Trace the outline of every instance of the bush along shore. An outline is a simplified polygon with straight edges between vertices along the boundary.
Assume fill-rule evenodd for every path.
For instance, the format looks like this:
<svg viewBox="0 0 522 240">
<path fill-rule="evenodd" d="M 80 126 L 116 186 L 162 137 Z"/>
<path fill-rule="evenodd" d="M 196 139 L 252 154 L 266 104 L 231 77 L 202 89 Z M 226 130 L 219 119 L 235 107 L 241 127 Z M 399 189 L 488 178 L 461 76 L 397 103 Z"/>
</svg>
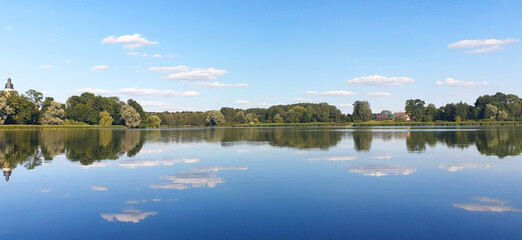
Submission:
<svg viewBox="0 0 522 240">
<path fill-rule="evenodd" d="M 140 104 L 132 99 L 123 102 L 117 97 L 105 97 L 86 92 L 79 95 L 69 97 L 65 104 L 56 102 L 52 97 L 44 97 L 42 93 L 34 90 L 30 90 L 21 95 L 17 91 L 0 92 L 0 125 L 56 125 L 81 127 L 88 126 L 121 126 L 133 128 L 155 128 L 161 125 L 171 127 L 200 127 L 204 126 L 241 127 L 314 126 L 393 126 L 453 126 L 476 125 L 519 125 L 522 120 L 522 101 L 517 95 L 500 93 L 478 97 L 473 106 L 462 102 L 447 104 L 438 108 L 433 104 L 426 105 L 422 99 L 410 99 L 405 102 L 405 112 L 394 113 L 384 110 L 379 113 L 373 113 L 369 101 L 354 101 L 352 114 L 344 114 L 335 106 L 324 103 L 302 103 L 272 106 L 268 108 L 260 108 L 238 109 L 229 107 L 203 112 L 145 112 Z"/>
</svg>

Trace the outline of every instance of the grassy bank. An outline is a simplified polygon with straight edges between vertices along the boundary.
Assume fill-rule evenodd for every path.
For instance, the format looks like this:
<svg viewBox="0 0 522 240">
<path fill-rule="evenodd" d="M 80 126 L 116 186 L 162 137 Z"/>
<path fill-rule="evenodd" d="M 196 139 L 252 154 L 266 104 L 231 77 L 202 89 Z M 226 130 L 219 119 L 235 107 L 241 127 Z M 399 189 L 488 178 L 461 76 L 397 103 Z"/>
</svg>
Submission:
<svg viewBox="0 0 522 240">
<path fill-rule="evenodd" d="M 353 124 L 353 126 L 522 126 L 522 122 L 512 121 L 473 121 L 451 122 L 407 122 L 385 121 L 370 121 L 368 122 L 358 122 Z"/>
<path fill-rule="evenodd" d="M 127 128 L 127 127 L 119 125 L 106 126 L 94 125 L 0 125 L 0 130 L 5 130 L 26 129 L 93 129 L 91 128 L 100 129 L 122 129 Z"/>
<path fill-rule="evenodd" d="M 312 123 L 267 123 L 245 124 L 228 124 L 216 126 L 212 126 L 215 127 L 330 127 L 351 126 L 352 124 L 353 123 L 343 122 L 345 123 L 329 122 L 316 122 Z M 192 125 L 181 126 L 179 125 L 173 125 L 171 126 L 163 125 L 160 127 L 165 128 L 197 128 L 206 127 L 208 126 L 200 125 L 202 126 Z"/>
</svg>

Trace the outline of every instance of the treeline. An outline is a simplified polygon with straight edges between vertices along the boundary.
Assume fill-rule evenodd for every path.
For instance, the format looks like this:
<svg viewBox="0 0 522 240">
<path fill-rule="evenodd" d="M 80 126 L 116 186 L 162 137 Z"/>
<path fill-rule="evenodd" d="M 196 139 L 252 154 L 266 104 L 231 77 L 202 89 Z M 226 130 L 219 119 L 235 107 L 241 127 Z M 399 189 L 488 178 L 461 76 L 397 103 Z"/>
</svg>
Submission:
<svg viewBox="0 0 522 240">
<path fill-rule="evenodd" d="M 97 96 L 92 93 L 85 92 L 78 96 L 72 96 L 67 99 L 66 104 L 57 103 L 52 97 L 44 97 L 42 93 L 34 90 L 29 90 L 24 94 L 20 94 L 16 91 L 6 92 L 0 92 L 0 124 L 57 125 L 67 124 L 65 125 L 83 124 L 108 126 L 113 125 L 124 125 L 128 127 L 158 127 L 162 121 L 156 116 L 147 114 L 140 105 L 139 103 L 134 100 L 130 99 L 126 102 L 122 101 L 117 97 L 109 97 Z"/>
<path fill-rule="evenodd" d="M 494 95 L 486 95 L 478 97 L 473 106 L 463 102 L 453 103 L 449 103 L 444 106 L 437 108 L 432 104 L 428 104 L 426 107 L 424 101 L 419 99 L 411 99 L 406 101 L 405 108 L 406 113 L 410 116 L 413 121 L 425 122 L 438 121 L 445 121 L 456 122 L 472 120 L 485 120 L 492 121 L 496 120 L 501 121 L 522 121 L 522 99 L 514 94 L 506 94 L 499 92 Z"/>
<path fill-rule="evenodd" d="M 418 99 L 410 99 L 405 102 L 405 113 L 410 116 L 411 121 L 420 122 L 431 122 L 438 121 L 457 122 L 474 120 L 477 121 L 522 121 L 522 99 L 514 94 L 506 94 L 499 92 L 493 95 L 486 95 L 478 97 L 473 106 L 463 102 L 453 103 L 449 103 L 438 108 L 433 104 L 426 105 L 424 100 Z M 356 121 L 362 121 L 364 122 L 372 120 L 373 114 L 370 105 L 367 101 L 355 101 L 352 118 Z M 386 116 L 391 115 L 390 111 L 385 110 L 380 113 Z M 404 118 L 395 118 L 396 121 L 404 121 Z"/>
<path fill-rule="evenodd" d="M 278 105 L 267 108 L 261 108 L 237 109 L 228 107 L 224 107 L 219 110 L 204 112 L 167 112 L 155 113 L 161 120 L 162 124 L 177 126 L 202 126 L 246 124 L 255 123 L 301 123 L 324 122 L 352 122 L 351 116 L 343 113 L 335 106 L 324 103 L 315 104 L 313 103 L 298 103 L 300 104 Z"/>
</svg>

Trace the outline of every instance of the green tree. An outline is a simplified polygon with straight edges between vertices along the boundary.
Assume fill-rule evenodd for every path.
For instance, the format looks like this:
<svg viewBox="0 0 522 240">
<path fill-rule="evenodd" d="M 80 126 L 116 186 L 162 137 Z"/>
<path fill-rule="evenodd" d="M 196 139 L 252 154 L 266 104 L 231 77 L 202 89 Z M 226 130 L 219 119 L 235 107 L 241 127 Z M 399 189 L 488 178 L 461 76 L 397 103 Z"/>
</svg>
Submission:
<svg viewBox="0 0 522 240">
<path fill-rule="evenodd" d="M 413 121 L 423 121 L 425 108 L 424 106 L 425 102 L 423 100 L 419 99 L 410 99 L 406 101 L 405 105 L 405 109 L 406 113 L 410 116 Z"/>
<path fill-rule="evenodd" d="M 244 111 L 238 111 L 235 115 L 234 119 L 233 117 L 233 122 L 243 124 L 247 123 L 247 121 L 246 116 Z"/>
<path fill-rule="evenodd" d="M 100 119 L 98 124 L 102 126 L 108 126 L 112 125 L 113 121 L 113 119 L 107 111 L 103 111 L 98 115 L 100 115 Z"/>
<path fill-rule="evenodd" d="M 370 104 L 366 101 L 355 101 L 353 105 L 353 112 L 352 117 L 353 115 L 354 120 L 365 121 L 370 121 L 372 118 L 372 112 L 370 106 Z"/>
<path fill-rule="evenodd" d="M 0 124 L 4 124 L 5 120 L 7 119 L 9 115 L 13 113 L 12 109 L 7 105 L 7 99 L 4 97 L 0 97 Z"/>
<path fill-rule="evenodd" d="M 122 107 L 121 116 L 124 121 L 126 126 L 129 127 L 137 127 L 139 126 L 141 122 L 140 115 L 133 107 L 127 104 Z"/>
<path fill-rule="evenodd" d="M 142 121 L 146 121 L 147 117 L 147 116 L 146 112 L 145 112 L 140 104 L 136 101 L 132 99 L 129 99 L 127 102 L 127 104 L 134 108 L 138 114 L 139 114 Z"/>
<path fill-rule="evenodd" d="M 485 109 L 484 116 L 487 119 L 495 119 L 497 116 L 498 108 L 495 106 L 491 104 L 487 104 Z"/>
<path fill-rule="evenodd" d="M 225 118 L 221 112 L 216 110 L 212 111 L 209 111 L 206 120 L 206 125 L 209 126 L 214 126 L 218 125 L 223 124 L 226 122 Z"/>
<path fill-rule="evenodd" d="M 147 120 L 147 121 L 151 126 L 155 128 L 159 127 L 161 123 L 161 119 L 158 116 L 154 115 L 152 116 L 150 116 Z"/>
<path fill-rule="evenodd" d="M 49 125 L 62 125 L 64 121 L 62 120 L 65 116 L 65 112 L 62 108 L 61 104 L 55 101 L 53 101 L 44 114 L 42 120 L 42 124 Z"/>
<path fill-rule="evenodd" d="M 500 120 L 506 120 L 508 117 L 508 113 L 506 111 L 502 110 L 498 111 L 498 114 L 497 119 Z"/>
<path fill-rule="evenodd" d="M 227 123 L 229 123 L 233 122 L 235 117 L 236 117 L 236 110 L 234 108 L 226 107 L 222 107 L 220 110 L 220 111 L 224 116 Z"/>
<path fill-rule="evenodd" d="M 40 109 L 42 105 L 43 95 L 42 93 L 32 89 L 30 89 L 25 93 L 28 98 L 29 98 L 31 102 L 35 104 L 38 109 Z"/>
<path fill-rule="evenodd" d="M 273 120 L 274 123 L 284 123 L 284 119 L 282 118 L 280 114 L 276 114 Z"/>
<path fill-rule="evenodd" d="M 13 92 L 7 99 L 7 105 L 12 109 L 13 113 L 8 117 L 6 121 L 7 123 L 28 124 L 37 124 L 38 120 L 39 111 L 34 103 L 30 101 L 30 99 L 23 95 L 19 95 L 17 92 Z"/>
</svg>

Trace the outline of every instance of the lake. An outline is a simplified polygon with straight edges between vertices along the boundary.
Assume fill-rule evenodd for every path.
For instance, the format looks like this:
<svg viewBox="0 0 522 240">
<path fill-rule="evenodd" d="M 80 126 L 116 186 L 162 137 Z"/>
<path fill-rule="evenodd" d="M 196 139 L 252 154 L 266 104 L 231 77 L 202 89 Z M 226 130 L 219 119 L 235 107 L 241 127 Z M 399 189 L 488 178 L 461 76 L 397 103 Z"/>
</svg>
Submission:
<svg viewBox="0 0 522 240">
<path fill-rule="evenodd" d="M 372 128 L 222 128 L 145 130 L 107 129 L 0 130 L 0 162 L 5 177 L 0 184 L 0 239 L 522 239 L 522 127 L 463 127 L 459 128 L 437 127 L 428 128 L 378 127 Z"/>
</svg>

